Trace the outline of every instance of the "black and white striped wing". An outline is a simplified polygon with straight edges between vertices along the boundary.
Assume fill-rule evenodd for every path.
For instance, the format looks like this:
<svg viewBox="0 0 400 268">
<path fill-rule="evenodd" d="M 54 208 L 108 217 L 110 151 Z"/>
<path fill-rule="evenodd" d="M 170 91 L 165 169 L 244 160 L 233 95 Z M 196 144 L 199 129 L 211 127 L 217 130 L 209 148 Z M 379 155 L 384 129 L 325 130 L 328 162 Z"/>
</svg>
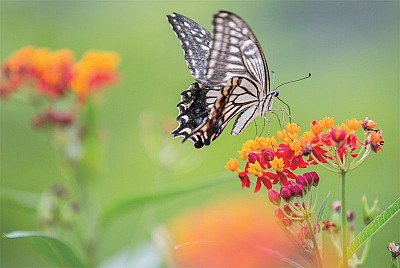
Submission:
<svg viewBox="0 0 400 268">
<path fill-rule="evenodd" d="M 171 133 L 176 137 L 183 136 L 184 140 L 191 140 L 196 148 L 200 148 L 214 140 L 220 135 L 230 120 L 236 115 L 241 113 L 247 115 L 245 116 L 251 119 L 235 123 L 240 128 L 246 125 L 256 116 L 257 104 L 259 101 L 259 89 L 253 81 L 245 77 L 235 77 L 228 81 L 226 86 L 222 89 L 202 88 L 196 83 L 192 84 L 189 89 L 181 94 L 181 102 L 177 105 L 180 112 L 177 118 L 179 125 L 177 129 Z"/>
<path fill-rule="evenodd" d="M 212 44 L 208 60 L 207 75 L 207 81 L 213 85 L 222 85 L 231 78 L 237 76 L 246 77 L 255 81 L 265 90 L 265 94 L 268 94 L 270 90 L 268 68 L 261 48 L 255 36 L 247 24 L 241 18 L 234 14 L 225 11 L 221 11 L 214 16 L 213 22 L 214 26 L 212 40 Z"/>
<path fill-rule="evenodd" d="M 182 15 L 175 13 L 167 16 L 169 22 L 177 36 L 179 40 L 184 53 L 184 57 L 186 61 L 188 67 L 193 78 L 199 83 L 205 85 L 209 84 L 206 78 L 206 64 L 209 54 L 211 38 L 211 34 L 205 29 L 201 26 L 192 20 Z"/>
</svg>

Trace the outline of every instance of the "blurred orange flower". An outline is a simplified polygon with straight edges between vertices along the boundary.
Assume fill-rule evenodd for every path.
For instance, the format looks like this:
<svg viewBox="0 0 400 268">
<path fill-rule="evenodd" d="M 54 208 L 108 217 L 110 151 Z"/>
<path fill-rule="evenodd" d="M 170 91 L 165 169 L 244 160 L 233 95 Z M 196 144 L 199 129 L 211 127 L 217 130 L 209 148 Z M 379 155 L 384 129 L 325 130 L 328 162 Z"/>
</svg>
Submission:
<svg viewBox="0 0 400 268">
<path fill-rule="evenodd" d="M 80 100 L 85 100 L 93 89 L 99 89 L 104 86 L 109 85 L 116 81 L 117 75 L 116 69 L 119 62 L 119 58 L 117 54 L 113 52 L 98 51 L 94 50 L 87 52 L 80 61 L 74 63 L 73 51 L 67 49 L 63 49 L 56 51 L 51 51 L 46 48 L 36 48 L 32 46 L 26 46 L 17 51 L 4 61 L 2 65 L 0 89 L 0 98 L 6 98 L 20 87 L 26 85 L 35 87 L 37 93 L 44 95 L 53 99 L 63 96 L 70 90 L 76 93 Z"/>
<path fill-rule="evenodd" d="M 97 89 L 103 86 L 111 84 L 115 81 L 117 77 L 116 68 L 119 62 L 119 58 L 117 54 L 113 52 L 108 52 L 92 50 L 86 53 L 81 60 L 76 63 L 73 68 L 73 77 L 71 83 L 71 88 L 78 96 L 82 100 L 86 99 L 86 98 L 92 90 Z"/>
<path fill-rule="evenodd" d="M 252 200 L 235 198 L 221 203 L 215 203 L 177 217 L 167 226 L 172 243 L 169 249 L 165 250 L 170 267 L 286 267 L 293 266 L 280 259 L 277 254 L 301 264 L 300 250 L 295 250 L 292 245 L 275 222 L 275 218 L 270 216 L 274 211 L 270 208 L 265 209 L 265 202 L 260 202 L 259 197 Z"/>
</svg>

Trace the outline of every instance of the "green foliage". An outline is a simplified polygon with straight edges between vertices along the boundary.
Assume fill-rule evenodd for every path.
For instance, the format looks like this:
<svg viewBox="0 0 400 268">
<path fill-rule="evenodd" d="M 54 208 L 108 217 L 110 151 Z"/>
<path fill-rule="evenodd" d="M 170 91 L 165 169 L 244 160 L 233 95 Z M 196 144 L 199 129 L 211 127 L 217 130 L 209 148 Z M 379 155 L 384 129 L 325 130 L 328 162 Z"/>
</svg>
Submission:
<svg viewBox="0 0 400 268">
<path fill-rule="evenodd" d="M 34 246 L 38 250 L 44 255 L 48 257 L 51 261 L 55 263 L 59 266 L 76 267 L 84 267 L 83 263 L 77 256 L 69 246 L 62 241 L 56 237 L 49 234 L 43 232 L 31 231 L 14 231 L 14 232 L 3 234 L 3 237 L 10 239 L 28 239 Z"/>
<path fill-rule="evenodd" d="M 400 198 L 399 198 L 376 218 L 371 223 L 366 226 L 364 230 L 359 233 L 354 240 L 350 245 L 348 248 L 348 255 L 349 257 L 353 255 L 359 247 L 374 235 L 393 217 L 395 216 L 395 214 L 399 212 L 400 208 Z"/>
</svg>

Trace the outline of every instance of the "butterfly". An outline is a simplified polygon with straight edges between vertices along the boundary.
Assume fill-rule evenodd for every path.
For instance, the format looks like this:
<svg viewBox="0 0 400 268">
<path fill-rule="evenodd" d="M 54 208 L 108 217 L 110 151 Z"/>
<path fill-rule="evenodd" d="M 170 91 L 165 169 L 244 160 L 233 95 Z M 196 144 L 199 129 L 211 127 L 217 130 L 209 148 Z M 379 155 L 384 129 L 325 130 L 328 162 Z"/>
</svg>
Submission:
<svg viewBox="0 0 400 268">
<path fill-rule="evenodd" d="M 267 63 L 261 48 L 254 34 L 245 21 L 235 14 L 225 11 L 221 11 L 214 15 L 213 22 L 214 29 L 212 34 L 192 20 L 182 15 L 175 13 L 166 16 L 181 44 L 186 62 L 192 76 L 196 82 L 192 83 L 189 88 L 180 94 L 181 100 L 177 105 L 179 112 L 177 118 L 178 126 L 171 134 L 175 137 L 184 137 L 183 141 L 189 140 L 193 142 L 195 148 L 199 148 L 208 145 L 220 135 L 230 120 L 237 115 L 231 131 L 231 135 L 239 135 L 255 117 L 261 116 L 272 110 L 273 101 L 279 94 L 277 90 L 270 91 L 270 80 Z"/>
</svg>

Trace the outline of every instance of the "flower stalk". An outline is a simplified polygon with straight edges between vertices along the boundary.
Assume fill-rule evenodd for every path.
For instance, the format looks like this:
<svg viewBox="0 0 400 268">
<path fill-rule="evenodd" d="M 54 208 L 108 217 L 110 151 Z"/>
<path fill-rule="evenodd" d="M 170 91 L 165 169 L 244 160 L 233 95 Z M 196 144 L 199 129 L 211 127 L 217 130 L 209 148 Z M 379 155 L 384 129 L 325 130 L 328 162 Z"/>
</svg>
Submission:
<svg viewBox="0 0 400 268">
<path fill-rule="evenodd" d="M 346 171 L 342 170 L 341 175 L 341 202 L 342 206 L 341 213 L 341 220 L 342 240 L 342 250 L 343 268 L 347 268 L 348 266 L 347 245 L 347 227 L 346 206 Z"/>
</svg>

